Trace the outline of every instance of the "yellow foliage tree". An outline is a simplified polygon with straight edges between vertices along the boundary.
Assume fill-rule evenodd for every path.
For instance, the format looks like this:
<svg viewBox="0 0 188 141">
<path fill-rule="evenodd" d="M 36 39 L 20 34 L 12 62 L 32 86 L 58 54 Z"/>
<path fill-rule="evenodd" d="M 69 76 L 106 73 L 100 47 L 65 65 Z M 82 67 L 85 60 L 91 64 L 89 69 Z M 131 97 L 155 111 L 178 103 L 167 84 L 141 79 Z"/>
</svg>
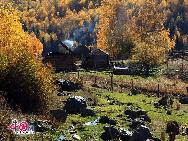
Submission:
<svg viewBox="0 0 188 141">
<path fill-rule="evenodd" d="M 52 94 L 56 91 L 56 87 L 53 84 L 53 78 L 51 74 L 51 69 L 47 68 L 43 64 L 40 59 L 36 58 L 36 55 L 40 54 L 42 50 L 42 45 L 36 37 L 35 35 L 31 34 L 31 36 L 22 29 L 22 25 L 19 21 L 19 14 L 10 4 L 0 3 L 0 63 L 0 90 L 6 93 L 5 97 L 11 101 L 16 105 L 11 105 L 12 102 L 10 104 L 14 109 L 16 106 L 20 106 L 21 110 L 28 112 L 35 112 L 44 111 L 48 108 L 49 100 Z"/>
<path fill-rule="evenodd" d="M 17 10 L 13 9 L 11 5 L 10 4 L 6 4 L 0 3 L 0 28 L 1 26 L 0 33 L 0 49 L 2 54 L 7 53 L 9 57 L 10 56 L 19 56 L 19 52 L 20 53 L 23 51 L 21 50 L 26 50 L 30 51 L 32 55 L 40 54 L 42 53 L 43 47 L 39 40 L 37 39 L 35 35 L 31 34 L 31 36 L 27 33 L 23 31 L 22 26 L 22 25 L 19 20 L 19 13 Z"/>
<path fill-rule="evenodd" d="M 102 6 L 98 9 L 99 17 L 99 21 L 97 39 L 97 47 L 102 49 L 110 54 L 110 56 L 114 57 L 118 54 L 119 50 L 119 45 L 121 38 L 121 30 L 118 25 L 117 10 L 118 8 L 121 4 L 119 0 L 111 1 L 109 1 L 105 0 L 107 1 L 103 1 Z"/>
<path fill-rule="evenodd" d="M 32 52 L 35 56 L 38 56 L 42 54 L 43 48 L 43 44 L 39 41 L 41 40 L 37 39 L 36 35 L 33 33 L 31 33 L 28 39 L 29 43 L 28 41 L 28 45 L 31 53 Z"/>
<path fill-rule="evenodd" d="M 141 5 L 138 12 L 139 14 L 133 18 L 131 22 L 130 30 L 132 33 L 133 38 L 134 36 L 134 41 L 135 47 L 132 52 L 132 59 L 135 61 L 141 62 L 143 65 L 144 69 L 146 69 L 148 74 L 149 69 L 153 66 L 158 65 L 164 63 L 166 58 L 166 54 L 175 46 L 175 43 L 173 39 L 170 39 L 169 31 L 164 28 L 165 17 L 166 17 L 164 8 L 162 6 L 161 8 L 161 3 L 160 3 L 155 0 L 145 0 L 145 4 Z"/>
</svg>

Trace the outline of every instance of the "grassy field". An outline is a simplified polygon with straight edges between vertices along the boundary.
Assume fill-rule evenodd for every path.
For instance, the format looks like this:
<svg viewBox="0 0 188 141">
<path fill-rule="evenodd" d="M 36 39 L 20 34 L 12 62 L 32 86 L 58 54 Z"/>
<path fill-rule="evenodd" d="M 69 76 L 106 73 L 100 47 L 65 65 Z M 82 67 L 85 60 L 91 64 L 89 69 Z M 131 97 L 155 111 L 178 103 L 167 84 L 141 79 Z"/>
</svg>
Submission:
<svg viewBox="0 0 188 141">
<path fill-rule="evenodd" d="M 188 105 L 180 105 L 180 110 L 176 110 L 177 104 L 178 102 L 175 98 L 174 101 L 175 101 L 172 108 L 169 110 L 173 112 L 169 116 L 164 108 L 155 108 L 154 103 L 158 101 L 160 98 L 155 97 L 151 95 L 145 94 L 140 94 L 132 96 L 128 95 L 129 90 L 122 92 L 117 91 L 111 92 L 107 89 L 92 87 L 93 79 L 89 81 L 78 80 L 74 79 L 77 77 L 77 73 L 72 73 L 70 74 L 58 74 L 57 76 L 58 78 L 71 79 L 78 82 L 83 84 L 83 89 L 76 92 L 72 92 L 71 95 L 79 95 L 85 97 L 86 99 L 91 98 L 95 101 L 95 105 L 94 103 L 88 101 L 88 107 L 92 109 L 96 112 L 96 116 L 92 117 L 82 117 L 80 114 L 76 115 L 71 115 L 67 116 L 66 121 L 58 123 L 57 130 L 55 131 L 46 132 L 42 134 L 38 134 L 31 136 L 22 137 L 18 137 L 15 139 L 20 141 L 25 140 L 29 140 L 27 141 L 34 140 L 42 140 L 46 141 L 57 140 L 60 135 L 64 135 L 67 140 L 74 140 L 72 137 L 73 134 L 69 132 L 71 126 L 74 125 L 74 132 L 80 136 L 82 141 L 103 141 L 100 137 L 104 131 L 103 127 L 108 124 L 103 124 L 99 123 L 94 126 L 88 126 L 84 125 L 85 123 L 96 120 L 98 117 L 106 115 L 112 119 L 117 121 L 116 127 L 119 128 L 128 129 L 130 124 L 130 119 L 123 113 L 127 108 L 128 104 L 132 103 L 132 106 L 135 108 L 139 107 L 140 108 L 147 111 L 147 113 L 151 119 L 151 123 L 147 123 L 147 125 L 150 129 L 154 136 L 160 138 L 161 132 L 165 131 L 166 125 L 167 122 L 173 120 L 177 121 L 182 127 L 188 127 Z M 165 78 L 159 77 L 155 79 L 154 77 L 150 77 L 146 78 L 133 76 L 114 76 L 114 79 L 118 80 L 122 80 L 131 81 L 132 79 L 150 83 L 153 81 L 156 82 L 159 78 L 161 82 L 168 80 L 168 83 L 173 83 L 175 80 L 169 80 Z M 91 77 L 91 75 L 97 76 L 103 79 L 104 81 L 110 78 L 108 73 L 102 72 L 93 72 L 92 74 L 87 72 L 81 72 L 79 77 L 86 76 Z M 63 108 L 63 101 L 67 100 L 68 96 L 64 96 L 60 97 L 56 97 L 57 102 L 52 106 L 58 108 Z M 181 134 L 177 136 L 176 141 L 188 141 L 188 136 L 182 136 Z M 168 136 L 166 133 L 166 141 L 168 140 Z M 186 85 L 186 83 L 178 82 Z"/>
<path fill-rule="evenodd" d="M 151 118 L 152 122 L 148 124 L 152 132 L 155 136 L 160 137 L 161 132 L 166 130 L 165 129 L 166 123 L 171 120 L 175 120 L 182 126 L 188 127 L 188 106 L 181 105 L 181 107 L 179 111 L 175 110 L 176 105 L 174 103 L 172 110 L 172 115 L 167 115 L 165 110 L 163 108 L 159 108 L 159 109 L 154 108 L 153 103 L 158 101 L 158 98 L 153 97 L 149 97 L 141 94 L 136 96 L 130 96 L 126 93 L 111 93 L 102 89 L 91 88 L 91 94 L 98 97 L 98 102 L 96 106 L 91 106 L 90 108 L 94 109 L 94 111 L 98 112 L 96 117 L 90 117 L 84 118 L 79 115 L 74 115 L 68 116 L 68 117 L 65 123 L 62 123 L 58 130 L 63 132 L 67 137 L 67 139 L 72 139 L 70 134 L 66 134 L 69 128 L 72 124 L 74 124 L 78 135 L 80 135 L 81 139 L 84 141 L 88 140 L 92 140 L 101 141 L 100 136 L 102 133 L 104 124 L 98 124 L 95 126 L 83 126 L 83 124 L 90 121 L 94 121 L 97 117 L 102 116 L 106 115 L 113 119 L 117 120 L 117 127 L 119 128 L 123 128 L 127 129 L 130 123 L 127 117 L 124 113 L 124 111 L 127 107 L 127 103 L 132 103 L 134 107 L 139 107 L 144 110 L 148 111 L 148 114 Z M 177 141 L 187 141 L 188 137 L 186 136 L 179 135 L 178 137 L 177 135 Z M 122 103 L 119 105 L 115 104 L 118 102 Z M 108 100 L 110 99 L 114 100 L 112 101 Z M 167 139 L 167 134 L 166 137 Z"/>
</svg>

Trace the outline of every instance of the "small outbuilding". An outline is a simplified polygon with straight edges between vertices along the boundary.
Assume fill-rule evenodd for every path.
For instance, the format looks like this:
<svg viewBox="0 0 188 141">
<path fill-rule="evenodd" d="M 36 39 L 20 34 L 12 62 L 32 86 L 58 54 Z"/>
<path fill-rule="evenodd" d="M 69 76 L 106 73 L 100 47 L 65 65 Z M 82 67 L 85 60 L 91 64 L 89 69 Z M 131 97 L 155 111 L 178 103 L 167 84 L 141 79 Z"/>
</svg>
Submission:
<svg viewBox="0 0 188 141">
<path fill-rule="evenodd" d="M 83 62 L 83 66 L 87 68 L 96 69 L 105 69 L 109 68 L 110 64 L 109 66 L 110 62 L 109 64 L 109 55 L 100 49 L 96 48 L 98 49 L 93 49 L 90 53 L 87 59 Z"/>
<path fill-rule="evenodd" d="M 74 71 L 76 70 L 76 66 L 74 62 L 75 62 L 75 58 L 71 51 L 69 47 L 62 42 L 61 41 L 58 45 L 58 51 L 54 52 L 50 52 L 44 57 L 43 62 L 46 64 L 51 64 L 54 69 L 58 72 L 63 71 Z"/>
</svg>

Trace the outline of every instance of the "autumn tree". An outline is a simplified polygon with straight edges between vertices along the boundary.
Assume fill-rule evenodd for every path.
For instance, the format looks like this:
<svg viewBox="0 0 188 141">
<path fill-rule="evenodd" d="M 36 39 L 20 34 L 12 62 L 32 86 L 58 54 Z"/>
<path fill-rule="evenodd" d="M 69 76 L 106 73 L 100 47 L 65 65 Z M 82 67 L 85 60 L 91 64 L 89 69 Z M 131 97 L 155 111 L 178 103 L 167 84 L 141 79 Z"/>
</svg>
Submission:
<svg viewBox="0 0 188 141">
<path fill-rule="evenodd" d="M 48 104 L 50 104 L 49 98 L 56 92 L 56 88 L 53 84 L 53 78 L 51 74 L 51 69 L 45 67 L 41 61 L 37 56 L 41 53 L 42 49 L 42 45 L 36 37 L 32 35 L 31 36 L 27 33 L 23 31 L 22 26 L 19 19 L 19 12 L 13 8 L 10 4 L 2 3 L 0 1 L 0 62 L 0 90 L 4 93 L 3 95 L 7 101 L 11 108 L 16 109 L 19 107 L 23 112 L 35 112 L 44 111 L 48 109 Z"/>
<path fill-rule="evenodd" d="M 144 69 L 146 70 L 147 74 L 149 73 L 149 69 L 154 66 L 157 65 L 164 63 L 166 58 L 166 54 L 173 48 L 175 44 L 173 39 L 170 39 L 169 31 L 168 30 L 164 28 L 164 23 L 166 19 L 166 17 L 165 8 L 161 6 L 161 3 L 156 1 L 157 0 L 146 0 L 145 3 L 140 6 L 138 13 L 132 20 L 130 32 L 132 31 L 132 36 L 134 37 L 134 41 L 135 47 L 132 52 L 132 59 L 143 64 Z"/>
<path fill-rule="evenodd" d="M 107 1 L 103 1 L 102 5 L 103 6 L 98 9 L 99 17 L 99 21 L 97 37 L 97 47 L 98 47 L 104 50 L 109 53 L 112 57 L 117 57 L 117 55 L 123 51 L 126 47 L 125 47 L 128 40 L 127 41 L 128 38 L 125 24 L 127 19 L 125 9 L 126 2 L 122 0 L 109 1 L 105 0 Z"/>
</svg>

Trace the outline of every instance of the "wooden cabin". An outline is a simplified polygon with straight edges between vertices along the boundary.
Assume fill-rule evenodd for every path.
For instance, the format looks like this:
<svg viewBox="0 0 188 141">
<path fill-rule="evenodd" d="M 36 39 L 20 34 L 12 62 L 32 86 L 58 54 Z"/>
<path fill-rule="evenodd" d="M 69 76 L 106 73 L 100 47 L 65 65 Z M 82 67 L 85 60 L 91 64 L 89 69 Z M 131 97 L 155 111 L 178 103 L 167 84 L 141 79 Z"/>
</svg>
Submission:
<svg viewBox="0 0 188 141">
<path fill-rule="evenodd" d="M 57 52 L 51 52 L 46 55 L 43 60 L 44 63 L 47 64 L 51 64 L 54 69 L 58 72 L 63 71 L 74 71 L 76 70 L 76 66 L 74 62 L 75 62 L 75 58 L 71 51 L 65 44 L 61 43 L 59 45 L 58 43 L 58 48 L 59 48 Z"/>
<path fill-rule="evenodd" d="M 109 68 L 109 63 L 110 65 L 109 60 L 109 55 L 100 49 L 93 49 L 90 53 L 88 58 L 84 60 L 86 61 L 83 62 L 83 66 L 87 68 L 96 69 L 105 69 Z"/>
</svg>

